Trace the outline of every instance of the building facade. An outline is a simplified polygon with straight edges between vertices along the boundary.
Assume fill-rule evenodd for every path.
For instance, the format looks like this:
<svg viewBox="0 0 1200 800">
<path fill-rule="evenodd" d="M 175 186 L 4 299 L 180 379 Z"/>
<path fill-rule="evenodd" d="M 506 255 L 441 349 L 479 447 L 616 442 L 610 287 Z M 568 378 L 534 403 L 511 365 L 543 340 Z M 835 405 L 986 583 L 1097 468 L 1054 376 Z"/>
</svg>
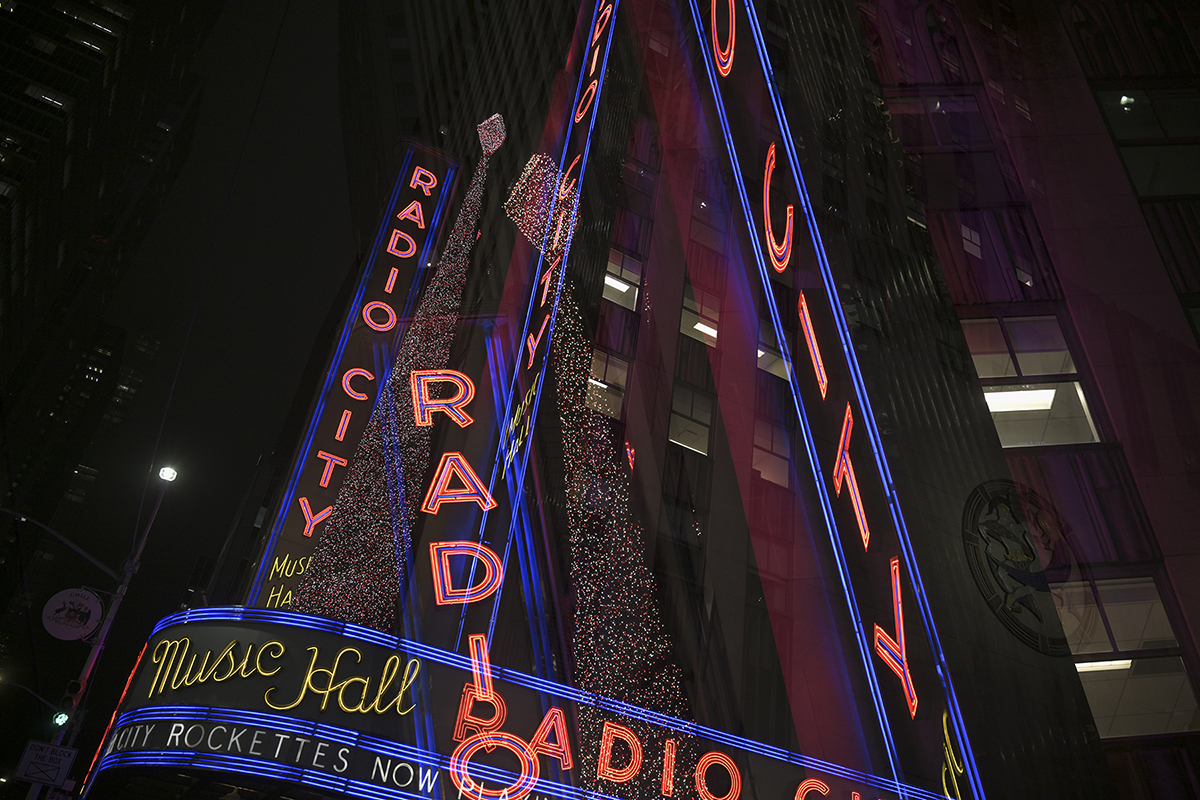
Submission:
<svg viewBox="0 0 1200 800">
<path fill-rule="evenodd" d="M 1197 343 L 1189 324 L 1196 259 L 1189 241 L 1195 21 L 1180 10 L 1135 3 L 1104 16 L 1088 5 L 591 0 L 572 10 L 462 2 L 422 11 L 374 3 L 343 11 L 345 126 L 373 146 L 349 152 L 363 262 L 291 457 L 262 488 L 266 513 L 240 532 L 261 549 L 243 566 L 241 604 L 193 609 L 163 620 L 148 641 L 88 774 L 90 797 L 217 795 L 521 798 L 526 797 L 919 797 L 1197 797 L 1191 567 Z"/>
</svg>

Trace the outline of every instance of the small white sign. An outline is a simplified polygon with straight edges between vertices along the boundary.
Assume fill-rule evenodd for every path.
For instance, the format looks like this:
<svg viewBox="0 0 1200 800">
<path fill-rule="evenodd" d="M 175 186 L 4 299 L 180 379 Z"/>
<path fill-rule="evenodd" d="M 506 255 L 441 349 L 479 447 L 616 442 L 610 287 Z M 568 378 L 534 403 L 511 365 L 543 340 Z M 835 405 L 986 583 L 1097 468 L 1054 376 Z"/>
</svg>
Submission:
<svg viewBox="0 0 1200 800">
<path fill-rule="evenodd" d="M 64 785 L 77 754 L 77 749 L 59 746 L 37 741 L 30 740 L 14 774 L 15 779 L 58 787 Z"/>
<path fill-rule="evenodd" d="M 91 591 L 81 588 L 74 588 L 61 591 L 51 597 L 44 607 L 42 614 L 43 625 L 49 634 L 61 640 L 78 640 L 88 637 L 100 624 L 103 617 L 103 608 L 100 598 Z"/>
</svg>

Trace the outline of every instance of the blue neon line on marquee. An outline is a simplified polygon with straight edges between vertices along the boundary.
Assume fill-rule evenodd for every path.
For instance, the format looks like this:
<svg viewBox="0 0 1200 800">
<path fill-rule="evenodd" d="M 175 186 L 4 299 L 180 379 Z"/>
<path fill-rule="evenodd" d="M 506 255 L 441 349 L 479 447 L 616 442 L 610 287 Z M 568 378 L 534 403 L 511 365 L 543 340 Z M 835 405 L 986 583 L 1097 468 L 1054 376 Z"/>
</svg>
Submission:
<svg viewBox="0 0 1200 800">
<path fill-rule="evenodd" d="M 532 274 L 531 293 L 521 333 L 517 341 L 512 376 L 505 390 L 504 412 L 497 425 L 498 439 L 497 450 L 488 484 L 488 494 L 494 494 L 499 465 L 504 462 L 512 512 L 507 535 L 511 541 L 517 516 L 515 507 L 523 501 L 523 492 L 519 489 L 523 485 L 524 469 L 518 472 L 515 458 L 509 473 L 506 455 L 512 444 L 508 437 L 507 425 L 520 376 L 523 351 L 536 304 L 538 281 L 545 259 L 545 248 L 549 238 L 549 229 L 559 198 L 557 186 L 551 197 L 546 225 Z M 562 176 L 575 125 L 572 120 L 581 95 L 585 76 L 586 52 L 590 48 L 589 40 L 598 17 L 601 2 L 594 5 L 591 25 L 583 36 L 584 47 L 574 99 L 566 111 L 562 151 L 558 165 L 558 175 Z M 536 382 L 535 401 L 529 412 L 530 425 L 535 418 L 557 314 L 552 313 L 545 335 L 546 353 Z M 587 152 L 590 148 L 592 129 L 599 105 L 599 97 L 604 81 L 600 80 L 593 100 L 585 151 L 581 161 L 579 183 L 580 188 L 587 163 Z M 489 512 L 486 508 L 481 512 L 477 540 L 482 545 Z M 560 276 L 564 274 L 573 230 L 568 226 Z M 456 647 L 460 645 L 468 605 L 464 602 L 455 643 Z M 489 642 L 493 634 L 498 603 L 498 597 L 493 610 L 488 633 Z M 476 566 L 473 559 L 468 574 L 468 584 L 473 582 Z M 612 35 L 612 24 L 606 41 L 605 68 Z M 535 640 L 539 637 L 532 629 L 538 621 L 530 619 L 531 633 Z M 578 207 L 579 192 L 577 193 L 571 220 L 575 222 L 574 212 Z M 556 302 L 552 310 L 557 311 L 558 287 L 556 287 Z M 619 0 L 615 0 L 613 8 L 614 16 Z M 507 544 L 505 565 L 507 569 Z M 603 67 L 600 76 L 605 76 Z M 536 656 L 540 648 L 535 648 Z"/>
<path fill-rule="evenodd" d="M 968 771 L 972 788 L 978 800 L 984 800 L 985 796 L 970 742 L 920 573 L 871 404 L 852 343 L 838 294 L 796 154 L 785 111 L 780 100 L 756 13 L 752 0 L 744 0 L 747 13 L 767 86 L 781 131 L 790 166 L 818 258 L 818 265 L 827 290 L 835 324 L 860 406 L 888 506 L 895 527 L 927 637 L 936 660 L 936 671 L 942 684 L 960 746 L 972 768 Z"/>
<path fill-rule="evenodd" d="M 783 360 L 788 366 L 788 381 L 822 512 L 831 541 L 834 558 L 852 622 L 869 690 L 884 740 L 885 749 L 894 778 L 899 785 L 899 759 L 871 656 L 872 650 L 860 617 L 844 554 L 840 546 L 837 526 L 804 405 L 799 393 L 797 379 L 786 337 L 783 331 L 770 281 L 760 249 L 756 246 L 757 236 L 740 166 L 729 128 L 722 95 L 711 64 L 696 0 L 689 1 L 701 48 L 704 53 L 703 61 L 713 92 L 720 125 L 731 161 L 738 195 L 750 234 L 750 247 L 763 283 L 764 295 Z"/>
<path fill-rule="evenodd" d="M 690 721 L 673 717 L 568 685 L 491 664 L 492 678 L 582 704 L 610 711 L 680 733 L 699 737 L 805 768 L 863 783 L 876 788 L 926 800 L 945 800 L 936 794 L 892 779 L 874 775 L 749 739 Z M 471 659 L 466 656 L 350 623 L 292 612 L 241 607 L 221 607 L 180 612 L 165 618 L 156 625 L 150 638 L 165 628 L 198 622 L 260 622 L 327 632 L 397 650 L 469 673 L 472 669 Z M 157 706 L 122 714 L 153 713 L 165 708 L 169 711 L 189 707 Z M 232 713 L 264 720 L 275 718 L 270 714 L 237 711 Z M 298 723 L 302 726 L 311 726 L 319 723 Z M 401 748 L 409 746 L 392 743 Z"/>
<path fill-rule="evenodd" d="M 550 317 L 545 333 L 545 349 L 536 379 L 533 403 L 528 412 L 530 430 L 518 459 L 513 458 L 511 472 L 506 466 L 505 473 L 512 507 L 505 548 L 505 568 L 512 539 L 518 526 L 524 526 L 524 538 L 532 545 L 527 516 L 524 512 L 524 481 L 531 449 L 532 427 L 536 419 L 551 353 L 551 349 L 570 253 L 595 126 L 598 115 L 620 0 L 612 1 L 604 47 L 604 56 L 592 101 L 577 182 L 565 239 Z M 498 425 L 499 440 L 489 485 L 489 492 L 493 491 L 498 470 L 512 444 L 508 437 L 507 422 L 512 409 L 522 369 L 523 349 L 537 302 L 539 280 L 546 257 L 546 246 L 550 239 L 550 225 L 561 197 L 557 186 L 552 195 L 532 280 L 530 297 L 513 367 L 512 377 L 505 392 L 505 412 Z M 566 111 L 562 149 L 558 166 L 558 176 L 563 176 L 576 125 L 574 118 L 582 94 L 586 76 L 584 65 L 600 10 L 604 4 L 602 0 L 594 4 L 591 22 L 583 37 L 584 44 L 575 96 Z M 542 616 L 529 616 L 531 637 L 539 646 L 533 648 L 539 672 L 548 673 L 547 665 L 553 662 L 542 658 L 542 650 L 549 654 L 549 641 L 541 627 Z M 494 633 L 502 588 L 496 592 L 488 628 L 489 642 Z M 489 512 L 483 509 L 478 528 L 478 541 L 482 544 Z M 540 577 L 536 559 L 530 558 L 528 566 L 540 590 Z M 461 643 L 466 607 L 464 603 L 455 647 Z M 473 580 L 476 565 L 472 559 L 469 575 Z M 528 592 L 530 587 L 523 569 L 524 588 Z"/>
<path fill-rule="evenodd" d="M 129 725 L 150 722 L 211 722 L 234 725 L 254 725 L 294 734 L 302 734 L 365 750 L 377 755 L 406 760 L 428 768 L 449 769 L 450 758 L 434 752 L 331 725 L 300 720 L 280 715 L 229 709 L 172 705 L 139 709 L 122 714 L 114 726 L 114 731 Z M 761 755 L 883 789 L 927 800 L 945 800 L 937 794 L 912 787 L 899 788 L 888 781 L 814 759 L 817 765 L 796 761 L 804 757 L 764 745 L 751 749 L 713 737 L 710 729 L 693 725 L 697 730 L 678 731 L 722 742 Z M 539 777 L 534 791 L 566 800 L 589 798 L 596 800 L 617 800 L 610 795 L 592 790 L 585 790 Z M 226 759 L 258 765 L 260 769 L 276 771 L 274 776 L 294 780 L 299 773 L 313 774 L 314 770 L 259 762 L 241 756 L 201 753 L 187 758 L 188 763 L 197 766 L 200 759 Z M 103 757 L 96 771 L 131 763 L 131 759 L 143 758 L 142 765 L 163 765 L 162 754 L 181 755 L 175 750 L 112 753 Z M 514 783 L 518 773 L 484 764 L 471 764 L 471 771 L 484 778 L 505 785 Z M 333 778 L 326 773 L 315 773 L 340 783 L 346 780 Z M 793 758 L 781 758 L 777 753 L 783 753 Z"/>
<path fill-rule="evenodd" d="M 187 723 L 214 722 L 224 724 L 261 726 L 293 734 L 302 734 L 365 750 L 377 755 L 400 759 L 433 769 L 448 769 L 451 758 L 438 753 L 334 726 L 297 720 L 285 716 L 216 708 L 184 706 L 160 706 L 132 711 L 121 715 L 113 729 L 146 722 L 178 722 Z M 255 760 L 246 757 L 200 751 L 197 755 L 182 756 L 189 763 L 198 766 L 196 760 L 213 758 L 237 761 L 239 772 L 241 763 L 250 763 L 262 770 L 277 772 L 275 776 L 297 781 L 296 774 L 316 774 L 341 786 L 348 781 L 317 770 Z M 540 793 L 569 800 L 588 798 L 595 800 L 620 800 L 605 793 L 585 790 L 539 777 L 534 790 Z M 108 754 L 100 761 L 97 771 L 127 763 L 127 759 L 144 758 L 143 765 L 162 764 L 162 754 L 169 754 L 179 758 L 182 754 L 177 750 L 142 750 Z M 512 771 L 479 763 L 471 763 L 471 773 L 507 786 L 513 784 L 518 776 Z"/>
<path fill-rule="evenodd" d="M 335 380 L 343 353 L 357 318 L 357 313 L 351 313 L 344 324 L 305 436 L 302 448 L 297 451 L 301 456 L 294 465 L 275 520 L 272 524 L 266 547 L 252 583 L 248 603 L 256 603 L 262 585 L 262 576 L 271 560 L 280 533 L 291 509 L 291 503 L 319 424 L 328 394 Z M 374 271 L 375 262 L 389 226 L 390 213 L 403 186 L 403 181 L 416 149 L 410 146 L 407 151 L 386 207 L 388 216 L 381 222 L 374 245 L 370 252 L 351 305 L 352 310 L 358 308 Z M 422 266 L 428 260 L 430 249 L 435 245 L 437 226 L 450 192 L 444 190 L 437 201 L 421 251 Z M 402 314 L 398 322 L 399 329 L 392 339 L 400 343 L 418 289 L 422 283 L 418 275 L 410 287 Z M 443 180 L 443 190 L 455 180 L 459 165 L 445 158 L 449 165 Z M 380 387 L 386 379 L 386 372 L 378 378 Z M 381 390 L 376 397 L 376 403 L 383 394 Z M 384 365 L 390 371 L 391 363 Z"/>
</svg>

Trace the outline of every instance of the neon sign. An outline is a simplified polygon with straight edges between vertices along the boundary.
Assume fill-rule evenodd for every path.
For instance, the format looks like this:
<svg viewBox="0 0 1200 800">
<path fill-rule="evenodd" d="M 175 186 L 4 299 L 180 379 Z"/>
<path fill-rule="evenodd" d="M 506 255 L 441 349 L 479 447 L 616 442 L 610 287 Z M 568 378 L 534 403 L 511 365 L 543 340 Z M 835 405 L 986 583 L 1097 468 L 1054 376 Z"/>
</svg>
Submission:
<svg viewBox="0 0 1200 800">
<path fill-rule="evenodd" d="M 945 660 L 941 651 L 898 499 L 895 495 L 881 443 L 831 271 L 809 199 L 752 0 L 730 5 L 728 51 L 717 48 L 716 0 L 711 0 L 708 31 L 696 0 L 688 0 L 695 31 L 701 43 L 712 39 L 712 53 L 705 49 L 704 61 L 733 173 L 744 222 L 754 240 L 766 242 L 764 249 L 752 248 L 774 332 L 786 363 L 791 360 L 766 265 L 781 273 L 787 268 L 792 244 L 792 204 L 788 208 L 784 242 L 777 242 L 771 222 L 770 182 L 776 167 L 774 141 L 769 147 L 763 167 L 762 216 L 752 213 L 745 180 L 739 161 L 739 151 L 756 152 L 758 142 L 740 142 L 729 125 L 730 98 L 769 95 L 793 184 L 792 193 L 804 212 L 829 313 L 845 358 L 840 366 L 848 376 L 852 397 L 841 416 L 841 436 L 835 452 L 831 478 L 837 498 L 846 485 L 863 555 L 873 542 L 864 495 L 851 458 L 851 436 L 857 404 L 877 472 L 876 481 L 892 523 L 885 547 L 897 547 L 902 555 L 890 558 L 890 583 L 895 638 L 876 623 L 872 643 L 859 619 L 872 610 L 861 608 L 855 592 L 880 581 L 861 558 L 852 562 L 842 542 L 842 529 L 822 476 L 821 462 L 830 456 L 818 452 L 812 431 L 814 423 L 830 426 L 832 414 L 821 409 L 828 398 L 829 378 L 806 296 L 801 292 L 797 309 L 819 391 L 818 405 L 808 411 L 802 396 L 809 392 L 799 384 L 795 371 L 789 371 L 789 384 L 805 443 L 863 661 L 893 770 L 899 775 L 906 769 L 899 761 L 889 709 L 891 704 L 879 685 L 872 654 L 897 677 L 909 719 L 916 720 L 919 695 L 909 663 L 910 652 L 904 626 L 901 556 L 917 603 L 936 673 L 921 679 L 942 686 L 946 719 L 961 743 L 965 758 L 953 762 L 976 798 L 984 797 Z M 743 59 L 738 74 L 732 70 L 732 55 L 736 40 L 736 16 L 745 14 L 761 69 Z M 762 234 L 757 233 L 756 219 L 762 220 Z"/>
<path fill-rule="evenodd" d="M 457 183 L 460 166 L 431 151 L 411 143 L 403 154 L 402 165 L 373 248 L 369 254 L 353 299 L 352 311 L 343 325 L 315 408 L 309 420 L 286 485 L 282 506 L 271 526 L 247 602 L 277 609 L 291 606 L 294 589 L 307 570 L 315 545 L 332 515 L 334 502 L 346 476 L 346 466 L 365 428 L 380 387 L 377 375 L 386 376 L 404 327 L 399 321 L 408 317 L 423 282 L 418 278 L 436 246 L 445 207 Z M 411 289 L 405 299 L 397 296 L 394 291 L 398 281 Z"/>
<path fill-rule="evenodd" d="M 745 795 L 744 769 L 754 769 L 756 798 L 864 795 L 884 799 L 936 800 L 940 795 L 690 722 L 662 715 L 491 663 L 482 636 L 474 636 L 466 656 L 347 623 L 288 612 L 232 607 L 182 612 L 162 620 L 151 635 L 146 651 L 155 655 L 134 668 L 127 695 L 97 758 L 96 775 L 124 766 L 187 767 L 231 770 L 375 797 L 446 796 L 442 775 L 458 790 L 497 800 L 504 794 L 515 800 L 532 794 L 569 800 L 609 800 L 616 792 L 585 790 L 571 784 L 581 768 L 566 720 L 587 705 L 625 716 L 628 723 L 606 719 L 594 764 L 611 785 L 631 782 L 646 764 L 643 740 L 631 725 L 635 720 L 669 730 L 659 783 L 664 797 L 672 797 L 684 777 L 703 800 L 737 800 Z M 427 675 L 440 687 L 464 686 L 445 710 L 457 714 L 433 748 L 414 745 L 417 677 Z M 505 729 L 510 704 L 526 707 L 541 693 L 553 699 L 527 737 Z M 706 750 L 689 774 L 679 775 L 673 755 L 681 736 L 701 742 Z M 499 767 L 480 757 L 498 748 L 516 757 L 518 769 Z M 947 786 L 962 772 L 948 728 L 944 741 L 950 763 Z M 565 774 L 562 782 L 545 777 L 542 764 L 556 763 Z"/>
</svg>

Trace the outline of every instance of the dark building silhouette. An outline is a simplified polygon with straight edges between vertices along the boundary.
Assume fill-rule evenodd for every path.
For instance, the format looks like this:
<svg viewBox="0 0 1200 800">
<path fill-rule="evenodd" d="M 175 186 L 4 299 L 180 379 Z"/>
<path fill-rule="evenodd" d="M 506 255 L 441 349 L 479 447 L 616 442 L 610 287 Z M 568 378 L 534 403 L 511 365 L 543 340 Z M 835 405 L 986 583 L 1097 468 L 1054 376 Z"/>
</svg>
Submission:
<svg viewBox="0 0 1200 800">
<path fill-rule="evenodd" d="M 39 525 L 53 527 L 82 503 L 98 476 L 98 466 L 84 458 L 90 444 L 117 429 L 136 402 L 146 368 L 154 363 L 159 343 L 105 321 L 105 311 L 184 162 L 195 127 L 201 87 L 189 68 L 221 4 L 81 2 L 6 2 L 0 9 L 0 59 L 4 66 L 0 119 L 0 467 L 4 477 L 0 521 L 0 666 L 4 679 L 58 700 L 67 681 L 77 676 L 83 657 L 50 643 L 41 625 L 41 603 L 84 563 L 84 580 L 101 577 Z M 15 722 L 3 732 L 4 769 L 11 770 L 30 732 L 51 737 L 50 713 L 22 691 L 4 691 L 0 697 L 0 717 Z"/>
</svg>

